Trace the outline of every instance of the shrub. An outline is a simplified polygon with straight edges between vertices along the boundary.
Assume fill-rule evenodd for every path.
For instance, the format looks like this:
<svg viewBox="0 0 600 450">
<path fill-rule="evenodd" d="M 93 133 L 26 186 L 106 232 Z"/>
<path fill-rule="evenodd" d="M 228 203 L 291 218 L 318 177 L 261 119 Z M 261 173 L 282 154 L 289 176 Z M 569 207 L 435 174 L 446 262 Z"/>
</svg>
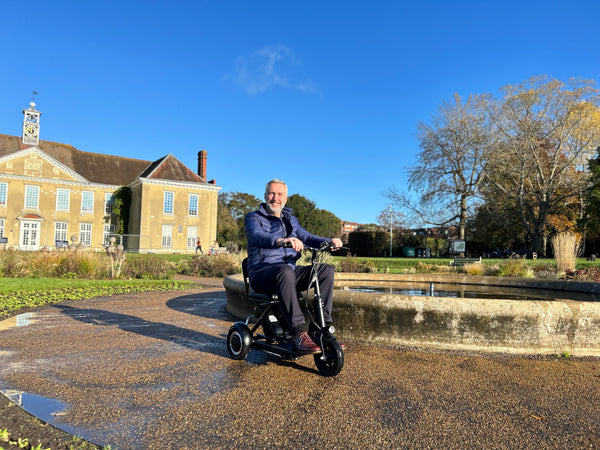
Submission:
<svg viewBox="0 0 600 450">
<path fill-rule="evenodd" d="M 108 271 L 104 255 L 93 252 L 81 251 L 56 251 L 57 257 L 57 265 L 55 275 L 61 277 L 66 274 L 73 273 L 77 275 L 77 278 L 106 278 Z"/>
<path fill-rule="evenodd" d="M 174 267 L 172 263 L 163 258 L 157 257 L 149 257 L 145 258 L 139 257 L 134 258 L 129 258 L 124 261 L 121 274 L 124 278 L 143 279 L 168 279 L 172 278 L 174 271 Z M 109 265 L 110 257 L 106 256 L 106 260 Z"/>
<path fill-rule="evenodd" d="M 213 255 L 199 255 L 190 260 L 182 260 L 177 267 L 177 272 L 182 274 L 193 275 L 219 277 L 224 277 L 236 273 L 240 273 L 241 269 L 239 258 L 232 254 L 228 253 Z"/>
<path fill-rule="evenodd" d="M 536 278 L 545 279 L 557 279 L 558 277 L 556 271 L 553 269 L 544 269 L 546 270 L 541 270 L 536 272 L 535 275 Z"/>
<path fill-rule="evenodd" d="M 61 265 L 61 261 L 66 257 L 63 256 L 66 252 L 59 252 L 42 251 L 38 252 L 30 252 L 24 256 L 25 270 L 25 276 L 32 277 L 50 278 L 55 276 L 59 273 L 59 269 Z"/>
<path fill-rule="evenodd" d="M 375 273 L 377 269 L 374 263 L 370 260 L 362 261 L 350 256 L 343 259 L 339 262 L 337 267 L 340 272 L 359 273 Z"/>
<path fill-rule="evenodd" d="M 21 256 L 21 252 L 10 250 L 6 251 L 0 251 L 0 271 L 3 277 L 18 277 L 22 276 L 24 272 L 24 268 L 23 259 Z"/>
<path fill-rule="evenodd" d="M 567 270 L 564 275 L 560 277 L 561 279 L 570 280 L 585 281 L 600 282 L 600 268 L 596 266 L 590 267 L 578 270 Z"/>
<path fill-rule="evenodd" d="M 558 233 L 552 237 L 551 241 L 556 261 L 557 270 L 560 274 L 568 270 L 575 271 L 576 263 L 576 257 L 579 246 L 580 237 L 573 232 L 567 231 L 568 232 Z"/>
<path fill-rule="evenodd" d="M 475 276 L 480 276 L 485 274 L 485 268 L 484 264 L 478 263 L 474 263 L 472 264 L 465 264 L 463 267 L 464 272 L 468 275 Z"/>
<path fill-rule="evenodd" d="M 509 259 L 500 264 L 498 272 L 498 276 L 510 277 L 514 277 L 533 278 L 533 271 L 525 259 Z"/>
</svg>

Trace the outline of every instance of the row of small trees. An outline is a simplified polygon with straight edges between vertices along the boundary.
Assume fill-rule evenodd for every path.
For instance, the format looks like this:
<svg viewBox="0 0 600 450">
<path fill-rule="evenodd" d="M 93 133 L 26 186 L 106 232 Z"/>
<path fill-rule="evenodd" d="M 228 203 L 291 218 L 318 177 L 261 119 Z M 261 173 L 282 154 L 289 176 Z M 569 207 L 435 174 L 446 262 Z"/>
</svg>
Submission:
<svg viewBox="0 0 600 450">
<path fill-rule="evenodd" d="M 566 83 L 542 76 L 533 78 L 521 84 L 505 86 L 497 96 L 490 94 L 471 95 L 465 100 L 456 95 L 451 102 L 444 103 L 430 122 L 418 124 L 420 148 L 416 163 L 409 171 L 408 189 L 389 188 L 388 197 L 405 213 L 405 220 L 439 226 L 458 224 L 459 238 L 472 242 L 484 243 L 489 248 L 526 247 L 546 256 L 548 237 L 570 229 L 583 236 L 600 235 L 600 94 L 593 80 L 570 80 Z"/>
</svg>

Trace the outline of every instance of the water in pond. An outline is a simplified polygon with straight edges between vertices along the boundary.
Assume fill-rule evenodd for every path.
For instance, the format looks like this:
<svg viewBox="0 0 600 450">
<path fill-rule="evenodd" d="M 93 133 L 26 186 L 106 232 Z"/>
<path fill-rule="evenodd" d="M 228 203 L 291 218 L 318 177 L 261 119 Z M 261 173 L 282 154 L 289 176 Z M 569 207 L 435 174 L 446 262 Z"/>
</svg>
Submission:
<svg viewBox="0 0 600 450">
<path fill-rule="evenodd" d="M 440 283 L 402 282 L 380 283 L 357 285 L 348 285 L 339 287 L 335 289 L 352 292 L 360 292 L 412 296 L 424 296 L 458 298 L 502 299 L 523 300 L 542 300 L 546 301 L 560 299 L 570 299 L 582 301 L 600 301 L 600 296 L 592 294 L 562 292 L 537 289 L 531 289 L 501 286 L 463 285 Z"/>
</svg>

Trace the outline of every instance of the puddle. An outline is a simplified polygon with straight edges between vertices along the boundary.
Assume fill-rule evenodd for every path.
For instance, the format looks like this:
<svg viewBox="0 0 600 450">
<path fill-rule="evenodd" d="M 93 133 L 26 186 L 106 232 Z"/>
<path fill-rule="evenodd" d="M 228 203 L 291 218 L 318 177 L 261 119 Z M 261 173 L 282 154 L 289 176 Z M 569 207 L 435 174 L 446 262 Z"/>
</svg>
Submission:
<svg viewBox="0 0 600 450">
<path fill-rule="evenodd" d="M 0 331 L 10 329 L 16 327 L 20 327 L 29 325 L 35 322 L 33 319 L 34 314 L 30 312 L 26 313 L 20 314 L 0 322 Z"/>
<path fill-rule="evenodd" d="M 46 422 L 52 422 L 57 417 L 61 415 L 65 415 L 66 404 L 57 400 L 23 392 L 14 390 L 5 390 L 1 392 L 13 402 L 31 414 Z"/>
<path fill-rule="evenodd" d="M 59 429 L 94 443 L 94 439 L 98 437 L 93 435 L 89 430 L 82 429 L 71 426 L 61 422 L 57 422 L 57 418 L 68 415 L 68 405 L 58 400 L 11 389 L 0 390 L 0 393 L 4 395 L 11 401 L 29 413 L 41 420 Z"/>
</svg>

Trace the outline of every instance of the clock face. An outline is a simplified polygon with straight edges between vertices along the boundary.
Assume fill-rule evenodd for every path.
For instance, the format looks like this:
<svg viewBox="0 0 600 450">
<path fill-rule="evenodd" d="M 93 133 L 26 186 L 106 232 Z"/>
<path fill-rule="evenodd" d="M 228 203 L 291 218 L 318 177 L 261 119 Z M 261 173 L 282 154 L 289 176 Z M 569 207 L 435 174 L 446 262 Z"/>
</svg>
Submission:
<svg viewBox="0 0 600 450">
<path fill-rule="evenodd" d="M 28 136 L 36 136 L 37 134 L 37 127 L 31 125 L 27 125 L 26 127 L 25 125 L 25 135 Z"/>
</svg>

